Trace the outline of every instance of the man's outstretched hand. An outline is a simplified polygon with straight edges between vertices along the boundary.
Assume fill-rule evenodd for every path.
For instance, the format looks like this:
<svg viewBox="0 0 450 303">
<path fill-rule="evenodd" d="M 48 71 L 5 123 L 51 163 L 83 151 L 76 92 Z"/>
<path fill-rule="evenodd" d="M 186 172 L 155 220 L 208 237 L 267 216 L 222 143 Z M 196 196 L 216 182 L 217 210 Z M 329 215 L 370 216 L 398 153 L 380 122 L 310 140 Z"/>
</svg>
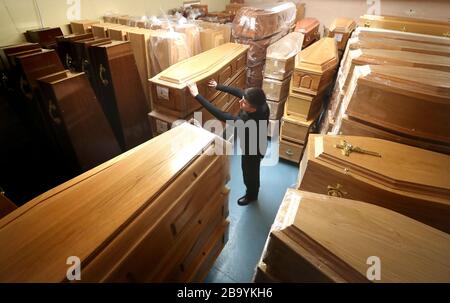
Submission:
<svg viewBox="0 0 450 303">
<path fill-rule="evenodd" d="M 213 88 L 217 88 L 218 84 L 214 79 L 212 80 L 210 80 L 208 84 L 208 86 Z"/>
<path fill-rule="evenodd" d="M 199 91 L 196 83 L 188 83 L 187 86 L 191 94 L 194 98 L 198 96 L 199 95 Z"/>
</svg>

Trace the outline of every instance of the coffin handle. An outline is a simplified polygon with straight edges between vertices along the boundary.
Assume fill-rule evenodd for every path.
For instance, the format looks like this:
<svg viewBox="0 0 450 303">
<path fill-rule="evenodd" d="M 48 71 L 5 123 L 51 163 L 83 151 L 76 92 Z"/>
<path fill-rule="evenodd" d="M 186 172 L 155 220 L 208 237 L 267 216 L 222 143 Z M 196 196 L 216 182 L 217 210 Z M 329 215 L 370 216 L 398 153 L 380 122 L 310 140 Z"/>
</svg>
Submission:
<svg viewBox="0 0 450 303">
<path fill-rule="evenodd" d="M 100 65 L 99 72 L 99 76 L 101 81 L 104 86 L 108 86 L 109 84 L 109 82 L 106 78 L 105 80 L 104 73 L 106 72 L 106 68 L 101 64 Z"/>
<path fill-rule="evenodd" d="M 294 156 L 294 152 L 290 149 L 289 149 L 285 152 L 286 154 L 287 155 L 291 157 Z"/>
</svg>

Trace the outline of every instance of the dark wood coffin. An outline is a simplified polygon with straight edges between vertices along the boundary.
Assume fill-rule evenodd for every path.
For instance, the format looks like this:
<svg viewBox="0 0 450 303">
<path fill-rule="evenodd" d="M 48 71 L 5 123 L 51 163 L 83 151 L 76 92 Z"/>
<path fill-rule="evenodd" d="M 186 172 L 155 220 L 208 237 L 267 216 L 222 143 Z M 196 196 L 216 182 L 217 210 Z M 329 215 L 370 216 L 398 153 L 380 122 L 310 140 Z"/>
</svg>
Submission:
<svg viewBox="0 0 450 303">
<path fill-rule="evenodd" d="M 448 219 L 450 215 L 450 156 L 397 143 L 373 138 L 336 136 L 310 135 L 307 148 L 300 167 L 299 189 L 329 195 L 372 203 L 395 211 L 448 233 L 450 232 L 450 223 Z"/>
<path fill-rule="evenodd" d="M 85 34 L 75 34 L 59 37 L 56 39 L 58 54 L 66 69 L 74 70 L 73 62 L 75 55 L 73 44 L 74 41 L 88 39 L 93 37 L 92 33 Z"/>
<path fill-rule="evenodd" d="M 80 173 L 88 170 L 107 161 L 120 154 L 121 151 L 116 139 L 100 105 L 84 73 L 73 73 L 64 71 L 38 79 L 38 84 L 42 94 L 41 106 L 46 116 L 47 122 L 51 127 L 62 151 L 68 160 L 72 163 L 72 167 L 76 172 Z"/>
<path fill-rule="evenodd" d="M 64 35 L 61 29 L 62 28 L 57 27 L 58 28 L 44 28 L 40 29 L 28 30 L 25 34 L 25 36 L 28 42 L 37 43 L 38 43 L 44 48 L 55 49 L 56 47 L 56 38 Z"/>
<path fill-rule="evenodd" d="M 103 45 L 94 45 L 89 48 L 94 72 L 97 77 L 99 94 L 98 97 L 102 105 L 104 111 L 111 124 L 122 150 L 129 150 L 143 143 L 151 138 L 151 133 L 147 116 L 149 112 L 146 101 L 130 42 L 114 41 L 109 44 Z"/>
</svg>

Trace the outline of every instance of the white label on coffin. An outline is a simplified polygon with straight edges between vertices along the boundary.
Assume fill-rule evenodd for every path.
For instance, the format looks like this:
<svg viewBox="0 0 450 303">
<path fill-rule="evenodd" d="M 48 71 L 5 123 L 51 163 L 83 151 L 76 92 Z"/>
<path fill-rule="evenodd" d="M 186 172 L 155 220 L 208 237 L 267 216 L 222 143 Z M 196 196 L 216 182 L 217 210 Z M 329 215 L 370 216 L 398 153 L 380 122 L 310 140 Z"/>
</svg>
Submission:
<svg viewBox="0 0 450 303">
<path fill-rule="evenodd" d="M 157 95 L 158 99 L 169 100 L 169 89 L 164 87 L 157 86 Z"/>
<path fill-rule="evenodd" d="M 156 129 L 158 134 L 161 134 L 167 132 L 169 130 L 169 126 L 168 123 L 160 120 L 156 119 Z"/>
<path fill-rule="evenodd" d="M 335 39 L 337 42 L 341 42 L 343 38 L 343 34 L 335 34 Z"/>
</svg>

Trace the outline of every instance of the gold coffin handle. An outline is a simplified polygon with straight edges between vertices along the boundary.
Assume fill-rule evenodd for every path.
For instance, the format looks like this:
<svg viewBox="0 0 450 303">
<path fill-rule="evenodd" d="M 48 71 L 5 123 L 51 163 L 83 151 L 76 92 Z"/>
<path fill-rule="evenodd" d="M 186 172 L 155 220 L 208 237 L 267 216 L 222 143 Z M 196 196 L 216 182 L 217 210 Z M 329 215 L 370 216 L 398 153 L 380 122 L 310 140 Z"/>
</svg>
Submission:
<svg viewBox="0 0 450 303">
<path fill-rule="evenodd" d="M 347 195 L 349 194 L 343 190 L 343 186 L 340 184 L 335 185 L 337 186 L 333 186 L 329 185 L 327 188 L 327 195 L 333 197 L 343 198 L 346 194 Z"/>
</svg>

